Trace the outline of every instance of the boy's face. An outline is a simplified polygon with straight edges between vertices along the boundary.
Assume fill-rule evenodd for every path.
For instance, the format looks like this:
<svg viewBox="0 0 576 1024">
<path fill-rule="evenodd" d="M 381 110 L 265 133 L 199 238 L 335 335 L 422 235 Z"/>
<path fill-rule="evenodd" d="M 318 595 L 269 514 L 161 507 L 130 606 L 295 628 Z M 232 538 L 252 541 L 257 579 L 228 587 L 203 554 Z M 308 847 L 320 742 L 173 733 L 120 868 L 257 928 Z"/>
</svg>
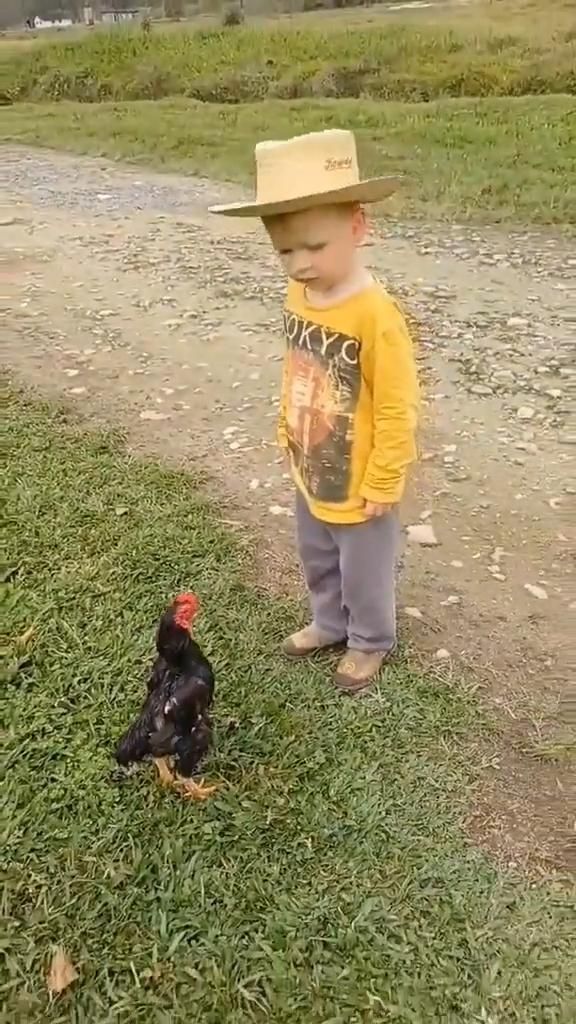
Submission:
<svg viewBox="0 0 576 1024">
<path fill-rule="evenodd" d="M 363 210 L 358 206 L 336 206 L 318 207 L 302 212 L 285 214 L 265 219 L 264 223 L 273 244 L 289 277 L 307 285 L 316 292 L 327 292 L 345 281 L 355 268 L 356 251 L 366 235 L 366 224 Z"/>
</svg>

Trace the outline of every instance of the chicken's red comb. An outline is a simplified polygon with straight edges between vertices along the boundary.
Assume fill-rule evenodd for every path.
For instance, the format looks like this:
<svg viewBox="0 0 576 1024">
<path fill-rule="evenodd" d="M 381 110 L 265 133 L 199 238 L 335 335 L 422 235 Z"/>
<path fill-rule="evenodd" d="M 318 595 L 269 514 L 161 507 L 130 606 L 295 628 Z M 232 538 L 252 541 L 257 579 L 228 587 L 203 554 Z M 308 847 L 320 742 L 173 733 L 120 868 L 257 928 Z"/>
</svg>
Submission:
<svg viewBox="0 0 576 1024">
<path fill-rule="evenodd" d="M 174 622 L 182 628 L 188 629 L 199 609 L 199 601 L 196 595 L 190 592 L 179 594 L 173 601 L 174 613 Z"/>
</svg>

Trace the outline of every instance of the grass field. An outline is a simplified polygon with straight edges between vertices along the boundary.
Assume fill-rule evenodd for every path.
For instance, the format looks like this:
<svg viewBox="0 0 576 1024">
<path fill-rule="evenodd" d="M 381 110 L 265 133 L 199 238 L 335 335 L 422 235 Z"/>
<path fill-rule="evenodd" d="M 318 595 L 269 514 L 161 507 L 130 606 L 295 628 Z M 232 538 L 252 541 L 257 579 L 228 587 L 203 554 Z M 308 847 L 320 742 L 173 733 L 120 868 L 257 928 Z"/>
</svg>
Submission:
<svg viewBox="0 0 576 1024">
<path fill-rule="evenodd" d="M 353 128 L 358 133 L 363 167 L 368 174 L 404 172 L 408 186 L 391 209 L 394 214 L 477 221 L 576 224 L 576 122 L 574 101 L 564 96 L 510 100 L 446 101 L 429 104 L 388 104 L 364 101 L 268 102 L 234 107 L 206 105 L 184 100 L 99 105 L 88 108 L 81 104 L 21 105 L 0 109 L 0 140 L 51 146 L 78 152 L 149 163 L 166 170 L 180 170 L 246 183 L 251 180 L 254 143 L 264 137 L 279 137 L 334 126 Z"/>
<path fill-rule="evenodd" d="M 388 672 L 380 694 L 360 702 L 344 701 L 329 689 L 320 668 L 286 667 L 276 654 L 279 638 L 295 622 L 295 608 L 272 601 L 243 582 L 243 568 L 251 555 L 218 526 L 218 510 L 204 501 L 192 478 L 124 456 L 118 438 L 84 434 L 68 414 L 12 394 L 9 404 L 8 549 L 5 619 L 11 662 L 1 695 L 7 754 L 4 790 L 3 1017 L 5 1024 L 200 1022 L 299 1024 L 350 1024 L 354 1022 L 564 1024 L 574 1020 L 570 896 L 551 883 L 535 886 L 501 873 L 467 843 L 459 825 L 475 779 L 469 742 L 484 728 L 479 708 L 452 682 L 420 677 L 400 663 Z M 112 744 L 139 702 L 156 618 L 170 593 L 193 585 L 205 601 L 199 637 L 218 667 L 217 715 L 239 717 L 239 731 L 221 740 L 207 767 L 207 778 L 222 782 L 221 793 L 206 805 L 186 805 L 158 788 L 146 772 L 120 787 L 110 782 Z M 49 1005 L 43 975 L 55 944 L 63 944 L 81 974 L 73 989 Z M 17 641 L 33 626 L 33 639 Z"/>
<path fill-rule="evenodd" d="M 20 48 L 13 43 L 0 48 L 0 91 L 17 100 L 78 100 L 83 101 L 153 99 L 179 95 L 212 103 L 254 102 L 264 99 L 363 97 L 385 100 L 423 101 L 444 97 L 576 93 L 576 16 L 572 7 L 563 0 L 525 5 L 480 5 L 467 11 L 426 17 L 375 17 L 367 11 L 363 22 L 356 11 L 354 22 L 320 17 L 254 24 L 232 30 L 180 28 L 170 31 L 158 26 L 148 38 L 140 29 L 115 29 L 62 37 Z"/>
</svg>

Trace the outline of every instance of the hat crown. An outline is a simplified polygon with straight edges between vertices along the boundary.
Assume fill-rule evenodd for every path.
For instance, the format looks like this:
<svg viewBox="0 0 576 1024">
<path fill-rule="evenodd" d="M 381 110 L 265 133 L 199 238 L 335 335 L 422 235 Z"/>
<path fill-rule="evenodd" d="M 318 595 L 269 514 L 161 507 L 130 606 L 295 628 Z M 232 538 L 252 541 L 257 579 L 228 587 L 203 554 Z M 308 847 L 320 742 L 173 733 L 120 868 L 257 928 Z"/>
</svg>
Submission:
<svg viewBox="0 0 576 1024">
<path fill-rule="evenodd" d="M 285 141 L 264 141 L 255 146 L 256 178 L 256 196 L 253 201 L 211 206 L 211 212 L 234 216 L 269 217 L 331 204 L 375 203 L 391 195 L 401 184 L 398 178 L 387 176 L 374 177 L 362 180 L 359 172 L 355 138 L 350 130 L 331 129 L 297 136 Z"/>
<path fill-rule="evenodd" d="M 256 194 L 258 203 L 274 203 L 297 199 L 304 195 L 328 193 L 341 188 L 357 185 L 360 180 L 355 138 L 352 132 L 339 129 L 333 129 L 298 136 L 284 141 L 264 141 L 255 146 L 256 170 Z"/>
</svg>

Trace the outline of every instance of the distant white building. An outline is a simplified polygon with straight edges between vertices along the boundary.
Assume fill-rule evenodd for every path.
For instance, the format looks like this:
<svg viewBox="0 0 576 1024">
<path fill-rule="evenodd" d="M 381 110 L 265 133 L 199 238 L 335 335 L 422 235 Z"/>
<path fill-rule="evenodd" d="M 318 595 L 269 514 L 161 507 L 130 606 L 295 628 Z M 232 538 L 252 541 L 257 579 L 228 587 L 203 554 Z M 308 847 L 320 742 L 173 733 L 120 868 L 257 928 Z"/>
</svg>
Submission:
<svg viewBox="0 0 576 1024">
<path fill-rule="evenodd" d="M 41 19 L 40 17 L 34 17 L 34 29 L 63 28 L 72 26 L 73 22 L 71 19 L 63 19 L 54 21 Z"/>
<path fill-rule="evenodd" d="M 109 11 L 103 10 L 101 14 L 101 20 L 103 24 L 113 24 L 125 22 L 137 19 L 141 13 L 140 9 L 127 9 L 123 10 L 119 10 Z"/>
</svg>

